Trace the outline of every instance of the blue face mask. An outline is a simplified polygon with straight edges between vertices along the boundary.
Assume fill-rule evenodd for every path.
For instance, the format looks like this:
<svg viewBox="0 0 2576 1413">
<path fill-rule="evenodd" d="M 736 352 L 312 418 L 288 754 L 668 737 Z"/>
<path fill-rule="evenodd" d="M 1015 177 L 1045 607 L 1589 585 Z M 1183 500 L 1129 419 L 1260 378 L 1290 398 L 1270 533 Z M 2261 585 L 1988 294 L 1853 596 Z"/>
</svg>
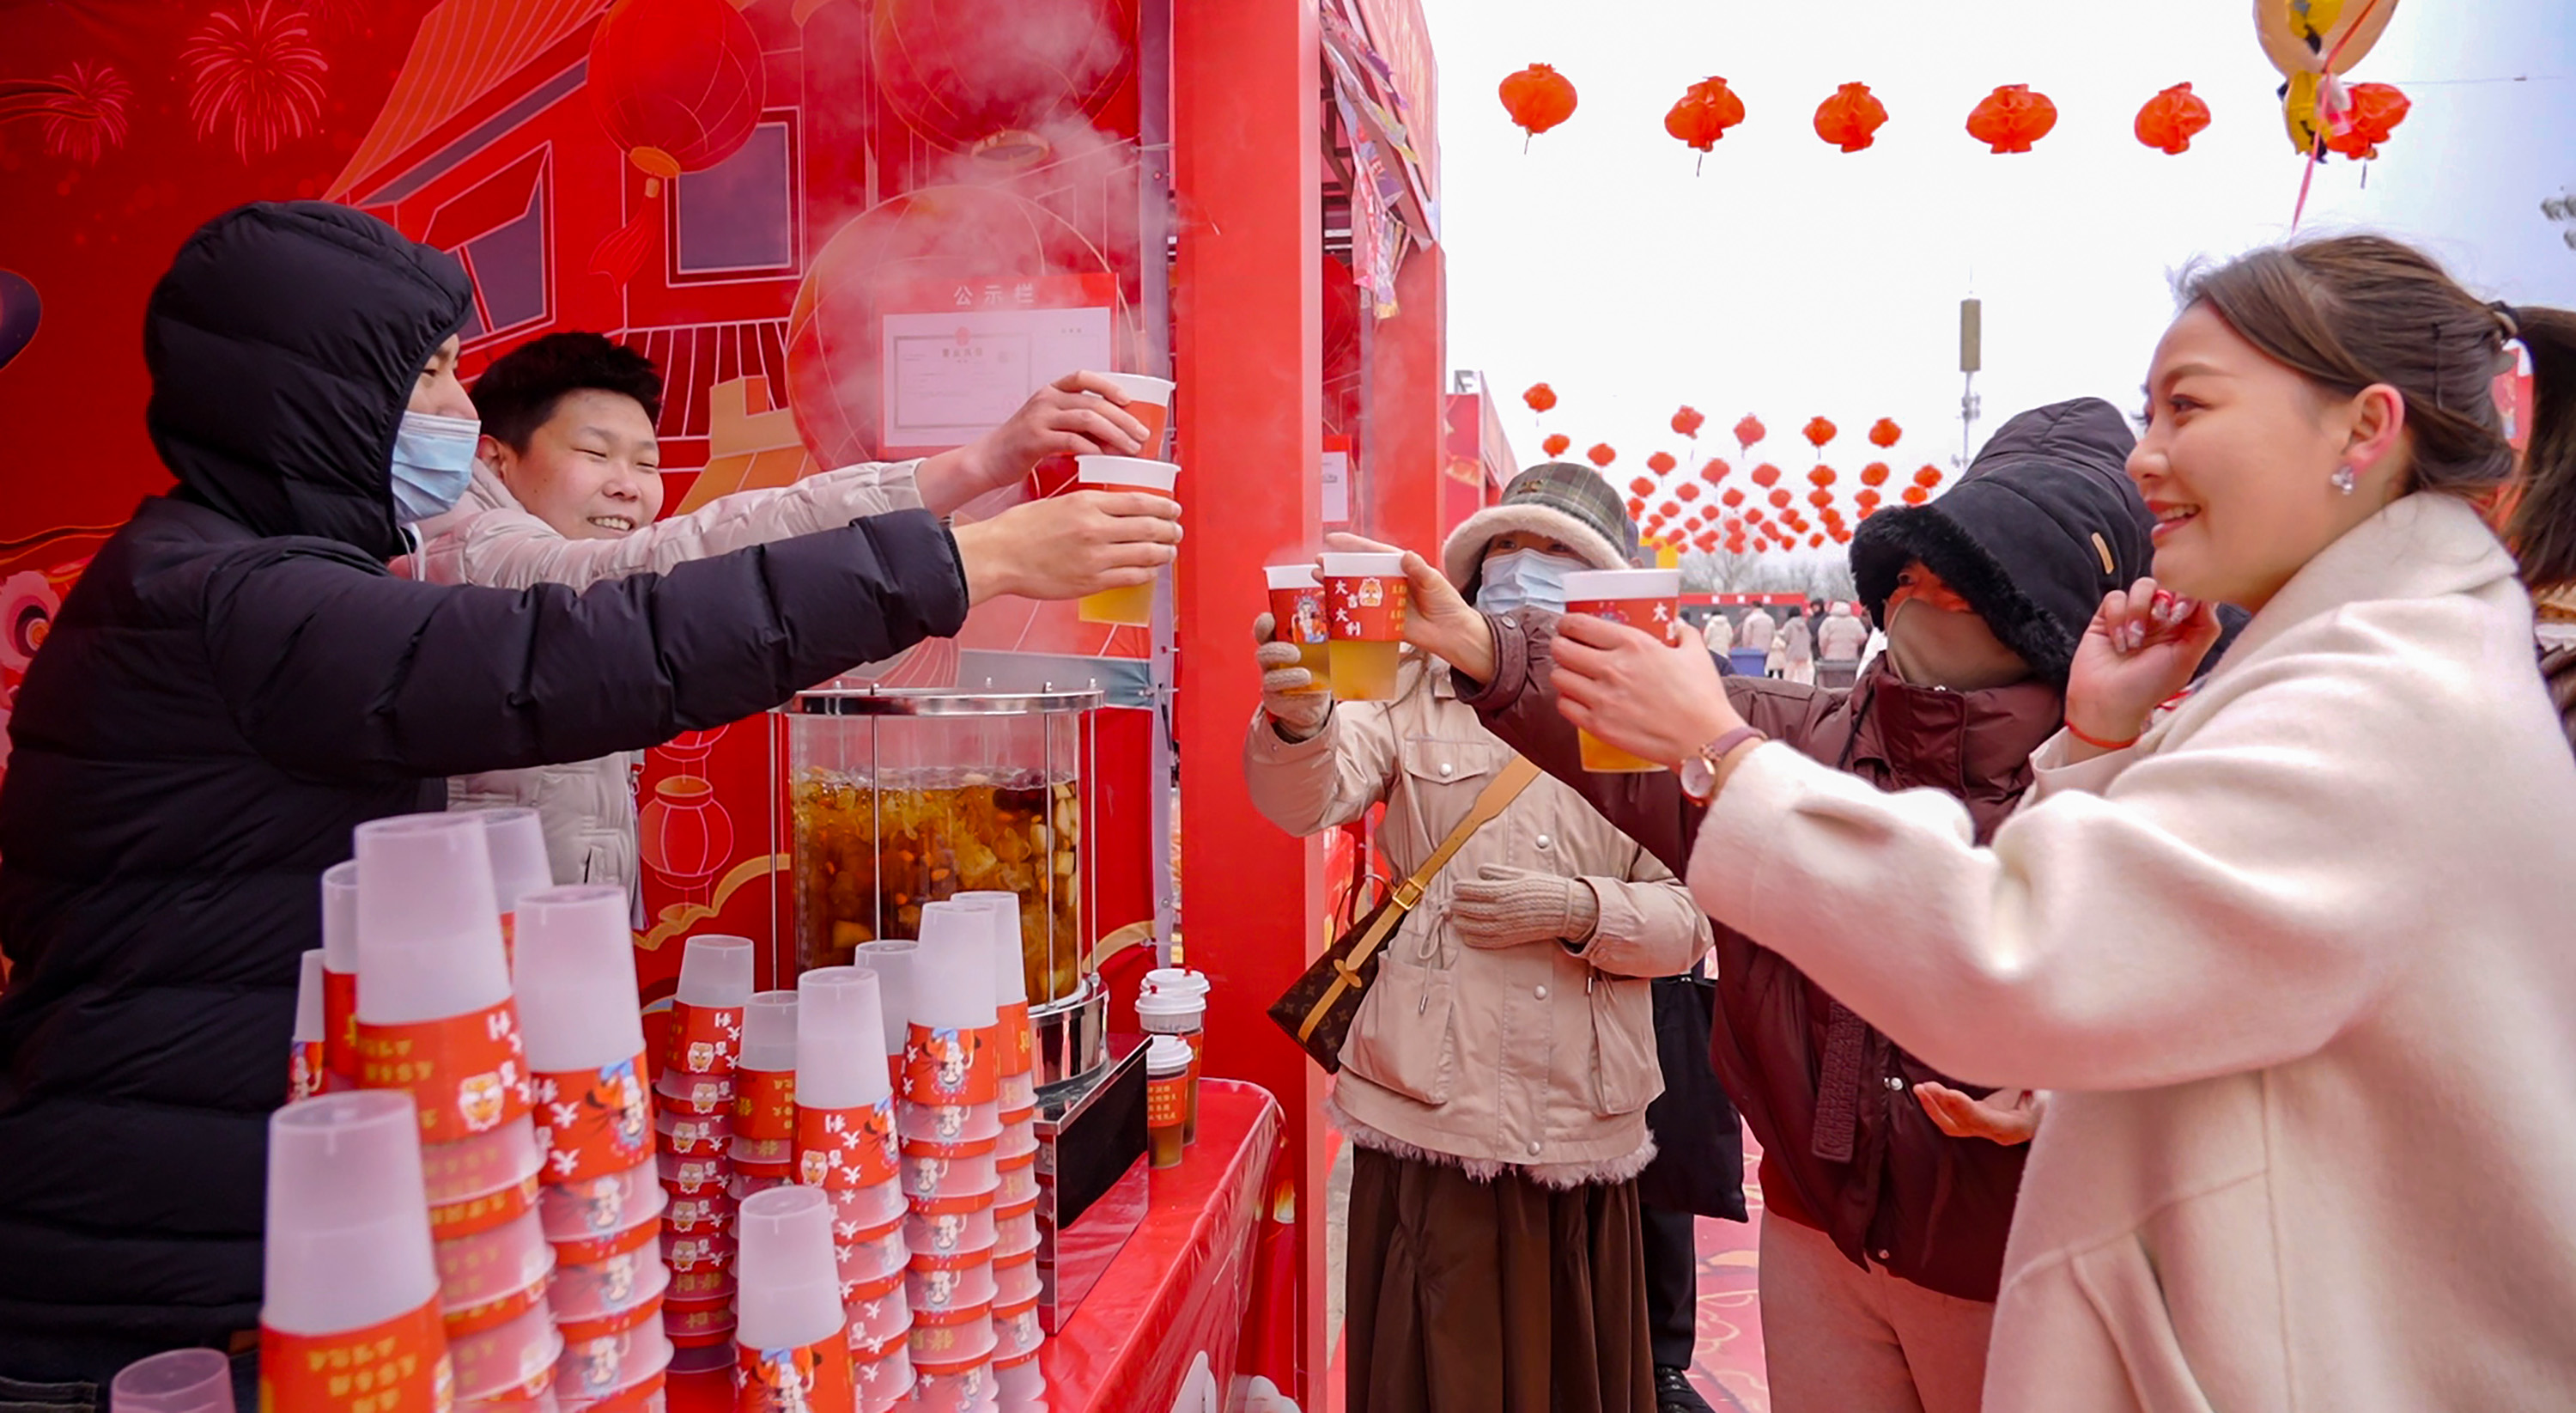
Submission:
<svg viewBox="0 0 2576 1413">
<path fill-rule="evenodd" d="M 1566 606 L 1564 575 L 1588 568 L 1583 562 L 1534 550 L 1517 550 L 1487 559 L 1482 566 L 1475 606 L 1483 613 L 1502 615 L 1525 605 L 1561 614 Z"/>
<path fill-rule="evenodd" d="M 391 473 L 397 524 L 412 525 L 446 512 L 461 500 L 470 485 L 480 430 L 479 421 L 406 411 L 401 419 L 392 456 Z"/>
</svg>

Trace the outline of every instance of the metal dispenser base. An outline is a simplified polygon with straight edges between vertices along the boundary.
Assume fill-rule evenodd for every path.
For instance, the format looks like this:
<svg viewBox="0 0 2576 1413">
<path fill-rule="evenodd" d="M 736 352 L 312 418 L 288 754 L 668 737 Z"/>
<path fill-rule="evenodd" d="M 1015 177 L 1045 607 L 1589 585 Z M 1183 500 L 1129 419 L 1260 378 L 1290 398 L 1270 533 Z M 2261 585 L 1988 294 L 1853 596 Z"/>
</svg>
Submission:
<svg viewBox="0 0 2576 1413">
<path fill-rule="evenodd" d="M 1142 1221 L 1151 1202 L 1146 1159 L 1146 1079 L 1142 1038 L 1122 1035 L 1107 1039 L 1108 1062 L 1090 1072 L 1040 1090 L 1036 1115 L 1039 1247 L 1036 1263 L 1043 1283 L 1038 1316 L 1050 1335 L 1061 1329 Z"/>
</svg>

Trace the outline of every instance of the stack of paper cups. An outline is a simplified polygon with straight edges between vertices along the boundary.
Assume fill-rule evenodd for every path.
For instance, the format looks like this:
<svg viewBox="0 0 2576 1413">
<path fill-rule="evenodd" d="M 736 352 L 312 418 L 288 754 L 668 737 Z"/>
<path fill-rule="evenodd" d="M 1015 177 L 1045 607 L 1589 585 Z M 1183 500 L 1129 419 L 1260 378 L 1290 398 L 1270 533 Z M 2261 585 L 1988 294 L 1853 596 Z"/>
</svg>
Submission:
<svg viewBox="0 0 2576 1413">
<path fill-rule="evenodd" d="M 794 1139 L 799 993 L 790 989 L 756 993 L 746 1011 L 743 1046 L 737 1069 L 730 1153 L 735 1173 L 733 1188 L 736 1199 L 793 1180 L 795 1164 Z"/>
<path fill-rule="evenodd" d="M 654 1178 L 653 1128 L 625 889 L 606 885 L 534 890 L 517 900 L 517 994 L 546 1162 L 542 1203 L 566 1205 L 574 1214 L 651 1189 Z M 562 1399 L 638 1406 L 658 1390 L 672 1355 L 661 1317 L 671 1274 L 650 1242 L 594 1260 L 560 1262 L 550 1282 L 550 1304 L 566 1346 L 557 1368 L 556 1391 Z"/>
<path fill-rule="evenodd" d="M 561 1345 L 544 1298 L 553 1260 L 535 1208 L 542 1154 L 531 1118 L 525 1049 L 503 954 L 482 825 L 469 817 L 425 813 L 373 821 L 357 828 L 359 968 L 357 1043 L 362 1087 L 405 1090 L 415 1106 L 440 1297 L 461 1402 L 526 1402 L 548 1395 Z"/>
<path fill-rule="evenodd" d="M 681 1367 L 695 1368 L 732 1344 L 734 1260 L 731 1127 L 737 1096 L 738 1062 L 753 982 L 754 949 L 748 937 L 704 935 L 688 939 L 683 957 L 657 1093 L 662 1102 L 660 1175 L 671 1202 L 662 1248 L 677 1281 L 692 1293 L 666 1299 L 664 1324 L 674 1344 L 682 1350 Z"/>
<path fill-rule="evenodd" d="M 989 1406 L 993 1391 L 990 1367 L 998 1346 L 994 1326 L 999 1175 L 1001 1038 L 994 972 L 995 925 L 990 908 L 955 901 L 924 905 L 913 971 L 901 1128 L 910 1259 L 906 1288 L 913 1319 L 910 1344 L 918 1404 L 955 1409 Z"/>
<path fill-rule="evenodd" d="M 1001 1026 L 1000 1101 L 1002 1133 L 996 1151 L 997 1183 L 994 1212 L 996 1365 L 1034 1355 L 1043 1337 L 1036 1306 L 1043 1292 L 1036 1264 L 1040 1243 L 1037 1209 L 1040 1194 L 1036 1174 L 1038 1142 L 1035 1130 L 1034 1044 L 1026 993 L 1019 900 L 1011 893 L 961 893 L 957 900 L 985 907 L 991 925 L 996 1004 Z"/>
<path fill-rule="evenodd" d="M 919 944 L 908 939 L 882 939 L 858 945 L 853 961 L 878 974 L 884 1022 L 884 1045 L 891 1086 L 899 1093 L 903 1084 L 903 1069 L 909 1029 L 912 965 Z"/>
<path fill-rule="evenodd" d="M 483 825 L 490 861 L 505 957 L 515 956 L 516 914 L 521 898 L 554 887 L 540 816 L 534 808 L 510 807 L 468 811 L 469 815 Z"/>
<path fill-rule="evenodd" d="M 833 1265 L 831 1204 L 820 1189 L 790 1185 L 756 1194 L 742 1203 L 739 1311 L 735 1381 L 737 1413 L 856 1413 L 840 1285 Z"/>
<path fill-rule="evenodd" d="M 823 1191 L 831 1204 L 834 1257 L 858 1396 L 863 1408 L 885 1408 L 909 1390 L 913 1379 L 903 1339 L 911 1326 L 906 1281 L 905 1200 L 899 1180 L 895 1109 L 880 1055 L 883 1029 L 879 977 L 867 968 L 852 966 L 810 970 L 799 979 L 795 1157 L 798 1183 Z"/>
<path fill-rule="evenodd" d="M 327 1033 L 326 1007 L 327 973 L 324 953 L 319 948 L 302 954 L 295 1025 L 290 1045 L 288 1102 L 297 1102 L 326 1093 L 328 1077 L 325 1037 Z"/>
<path fill-rule="evenodd" d="M 326 1092 L 338 1092 L 357 1088 L 358 1067 L 355 1044 L 357 974 L 359 965 L 357 863 L 352 859 L 327 869 L 322 876 L 322 899 L 324 970 L 325 1063 L 331 1077 L 325 1083 Z"/>
<path fill-rule="evenodd" d="M 349 1401 L 333 1387 L 364 1376 L 384 1407 L 429 1411 L 443 1406 L 455 1379 L 440 1315 L 439 1280 L 427 1222 L 417 1111 L 406 1093 L 382 1091 L 328 1095 L 281 1108 L 270 1120 L 260 1374 L 262 1409 L 344 1408 Z"/>
<path fill-rule="evenodd" d="M 1190 1046 L 1191 1056 L 1186 1093 L 1184 1144 L 1194 1143 L 1197 1135 L 1201 1075 L 1203 1067 L 1205 1009 L 1210 985 L 1204 974 L 1190 969 L 1164 968 L 1147 972 L 1137 1008 L 1140 1026 L 1147 1034 L 1175 1034 Z"/>
</svg>

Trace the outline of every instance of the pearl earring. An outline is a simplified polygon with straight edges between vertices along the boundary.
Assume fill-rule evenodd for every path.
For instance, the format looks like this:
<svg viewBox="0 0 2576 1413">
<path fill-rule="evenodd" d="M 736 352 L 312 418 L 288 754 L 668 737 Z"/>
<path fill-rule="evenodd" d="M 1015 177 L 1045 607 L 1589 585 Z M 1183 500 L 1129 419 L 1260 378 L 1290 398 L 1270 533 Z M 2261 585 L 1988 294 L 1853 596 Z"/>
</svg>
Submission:
<svg viewBox="0 0 2576 1413">
<path fill-rule="evenodd" d="M 2341 495 L 2349 496 L 2355 493 L 2357 482 L 2356 473 L 2349 464 L 2338 467 L 2331 475 L 2330 482 Z"/>
</svg>

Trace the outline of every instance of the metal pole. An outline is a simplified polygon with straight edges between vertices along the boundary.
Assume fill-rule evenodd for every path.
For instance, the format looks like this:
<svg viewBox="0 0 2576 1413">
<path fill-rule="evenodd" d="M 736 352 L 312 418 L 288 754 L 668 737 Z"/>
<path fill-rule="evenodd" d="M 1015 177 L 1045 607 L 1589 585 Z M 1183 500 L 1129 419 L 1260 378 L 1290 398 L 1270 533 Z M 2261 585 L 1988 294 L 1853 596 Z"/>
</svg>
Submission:
<svg viewBox="0 0 2576 1413">
<path fill-rule="evenodd" d="M 1156 376 L 1171 377 L 1170 257 L 1172 232 L 1171 0 L 1147 0 L 1139 10 L 1139 239 L 1141 287 L 1137 306 L 1144 324 L 1139 344 L 1145 370 Z M 1148 867 L 1154 902 L 1154 932 L 1160 964 L 1170 966 L 1175 935 L 1178 851 L 1174 846 L 1178 758 L 1173 718 L 1176 675 L 1174 577 L 1168 570 L 1157 577 L 1150 634 L 1149 679 L 1153 723 L 1149 756 L 1149 807 L 1152 835 L 1159 856 Z M 1173 455 L 1181 460 L 1183 424 L 1172 429 Z"/>
</svg>

